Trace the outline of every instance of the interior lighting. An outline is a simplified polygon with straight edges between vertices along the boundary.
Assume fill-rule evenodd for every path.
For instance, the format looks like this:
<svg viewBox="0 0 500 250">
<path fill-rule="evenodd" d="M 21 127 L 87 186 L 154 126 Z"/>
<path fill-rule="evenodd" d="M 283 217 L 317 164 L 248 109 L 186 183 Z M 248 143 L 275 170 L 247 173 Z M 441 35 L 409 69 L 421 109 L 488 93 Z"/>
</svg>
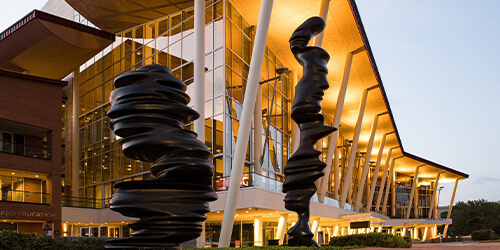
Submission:
<svg viewBox="0 0 500 250">
<path fill-rule="evenodd" d="M 16 173 L 12 172 L 12 176 L 13 175 Z"/>
</svg>

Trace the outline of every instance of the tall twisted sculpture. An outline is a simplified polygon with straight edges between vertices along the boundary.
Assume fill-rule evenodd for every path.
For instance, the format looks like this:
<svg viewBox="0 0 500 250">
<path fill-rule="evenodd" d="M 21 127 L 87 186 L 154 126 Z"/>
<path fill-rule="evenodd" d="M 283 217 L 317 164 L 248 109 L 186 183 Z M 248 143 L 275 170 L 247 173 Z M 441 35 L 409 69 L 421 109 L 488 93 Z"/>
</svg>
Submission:
<svg viewBox="0 0 500 250">
<path fill-rule="evenodd" d="M 294 211 L 298 214 L 298 222 L 288 232 L 289 237 L 288 244 L 294 246 L 320 246 L 313 238 L 314 235 L 309 228 L 309 207 L 310 199 L 316 191 L 315 181 L 324 175 L 323 170 L 326 164 L 318 159 L 322 152 L 314 149 L 317 141 L 335 131 L 336 127 L 324 126 L 324 116 L 320 114 L 322 98 L 325 90 L 329 87 L 327 80 L 327 64 L 330 58 L 328 53 L 320 47 L 308 47 L 307 45 L 311 38 L 320 33 L 325 28 L 325 21 L 319 17 L 311 17 L 296 29 L 289 40 L 291 50 L 297 60 L 303 67 L 303 76 L 295 88 L 295 96 L 291 114 L 292 119 L 297 123 L 300 131 L 300 143 L 297 150 L 289 159 L 284 169 L 285 179 L 282 192 L 286 193 L 285 200 L 285 208 Z"/>
<path fill-rule="evenodd" d="M 209 211 L 208 202 L 218 199 L 211 184 L 214 170 L 212 154 L 203 142 L 196 139 L 197 133 L 184 129 L 184 125 L 200 117 L 197 112 L 187 106 L 190 100 L 186 92 L 186 85 L 172 75 L 169 68 L 158 65 L 149 65 L 124 74 L 116 79 L 114 83 L 116 88 L 110 95 L 111 109 L 107 114 L 111 119 L 110 125 L 115 134 L 123 138 L 120 142 L 124 155 L 130 158 L 154 163 L 150 171 L 155 177 L 149 180 L 120 182 L 115 185 L 116 191 L 110 202 L 110 208 L 126 216 L 140 218 L 140 220 L 127 225 L 133 230 L 131 238 L 108 241 L 107 247 L 116 248 L 151 248 L 178 249 L 181 242 L 196 238 L 202 233 L 202 222 L 206 220 L 206 215 Z"/>
</svg>

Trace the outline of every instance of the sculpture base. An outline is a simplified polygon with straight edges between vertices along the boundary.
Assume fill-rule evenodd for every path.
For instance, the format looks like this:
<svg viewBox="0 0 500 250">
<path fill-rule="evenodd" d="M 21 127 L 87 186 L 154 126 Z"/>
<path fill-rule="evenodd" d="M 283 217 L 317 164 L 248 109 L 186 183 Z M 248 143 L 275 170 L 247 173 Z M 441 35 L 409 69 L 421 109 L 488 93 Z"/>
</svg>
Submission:
<svg viewBox="0 0 500 250">
<path fill-rule="evenodd" d="M 312 246 L 319 247 L 320 245 L 313 239 L 314 235 L 311 231 L 309 225 L 309 210 L 301 212 L 297 212 L 298 218 L 297 222 L 287 233 L 289 237 L 288 246 Z"/>
</svg>

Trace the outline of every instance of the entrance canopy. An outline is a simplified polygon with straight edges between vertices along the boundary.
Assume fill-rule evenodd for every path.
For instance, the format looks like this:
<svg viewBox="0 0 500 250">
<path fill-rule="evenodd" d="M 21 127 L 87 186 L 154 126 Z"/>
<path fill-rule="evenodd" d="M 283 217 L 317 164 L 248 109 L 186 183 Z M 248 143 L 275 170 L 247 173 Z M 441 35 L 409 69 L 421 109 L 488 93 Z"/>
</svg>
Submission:
<svg viewBox="0 0 500 250">
<path fill-rule="evenodd" d="M 63 78 L 113 42 L 115 38 L 113 34 L 93 28 L 37 10 L 34 10 L 16 23 L 0 34 L 0 68 L 11 71 L 21 73 L 28 73 L 31 75 L 58 80 Z"/>
</svg>

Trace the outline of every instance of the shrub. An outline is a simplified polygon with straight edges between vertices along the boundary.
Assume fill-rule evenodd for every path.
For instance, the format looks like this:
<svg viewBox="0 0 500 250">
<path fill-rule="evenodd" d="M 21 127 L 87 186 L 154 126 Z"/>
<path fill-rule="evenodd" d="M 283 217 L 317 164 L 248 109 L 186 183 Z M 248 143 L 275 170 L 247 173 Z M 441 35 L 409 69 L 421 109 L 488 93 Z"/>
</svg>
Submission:
<svg viewBox="0 0 500 250">
<path fill-rule="evenodd" d="M 489 240 L 494 238 L 495 234 L 493 230 L 491 229 L 483 229 L 479 230 L 476 230 L 471 233 L 471 236 L 472 240 L 476 241 L 485 240 Z"/>
<path fill-rule="evenodd" d="M 104 245 L 106 244 L 106 241 L 101 239 L 85 238 L 84 239 L 72 240 L 64 238 L 54 238 L 42 236 L 43 237 L 37 237 L 33 234 L 26 234 L 9 231 L 0 232 L 0 249 L 25 250 L 51 249 L 58 250 L 65 250 L 74 249 L 78 250 L 89 249 L 104 249 Z"/>
<path fill-rule="evenodd" d="M 355 246 L 378 247 L 401 248 L 411 248 L 411 237 L 405 237 L 405 238 L 398 236 L 389 234 L 379 233 L 370 233 L 368 234 L 364 234 L 352 235 L 337 237 L 331 237 L 329 245 L 334 246 Z"/>
</svg>

